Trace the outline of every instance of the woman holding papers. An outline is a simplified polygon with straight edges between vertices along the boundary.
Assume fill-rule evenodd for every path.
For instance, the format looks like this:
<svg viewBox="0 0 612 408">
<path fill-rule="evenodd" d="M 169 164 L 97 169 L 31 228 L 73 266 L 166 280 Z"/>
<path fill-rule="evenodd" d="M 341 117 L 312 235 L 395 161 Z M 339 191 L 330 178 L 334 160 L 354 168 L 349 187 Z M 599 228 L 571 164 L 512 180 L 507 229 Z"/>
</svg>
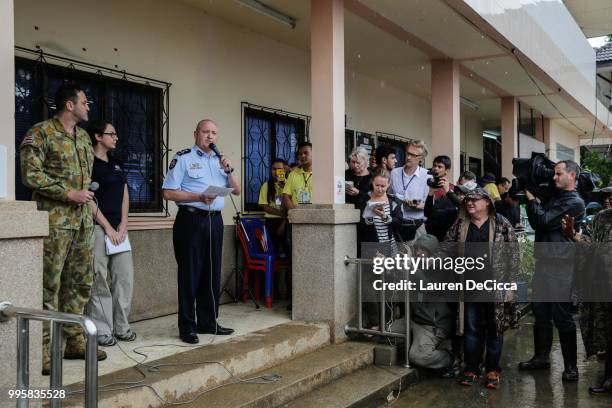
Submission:
<svg viewBox="0 0 612 408">
<path fill-rule="evenodd" d="M 95 157 L 93 166 L 92 181 L 98 183 L 98 188 L 94 190 L 95 198 L 90 204 L 96 224 L 94 228 L 94 280 L 87 313 L 94 321 L 98 329 L 98 344 L 102 346 L 114 346 L 117 340 L 132 341 L 136 339 L 136 333 L 131 330 L 128 319 L 131 306 L 133 287 L 133 263 L 127 230 L 129 199 L 126 175 L 118 162 L 107 154 L 115 149 L 118 139 L 116 131 L 111 123 L 103 121 L 96 121 L 91 123 L 88 131 L 94 148 Z"/>
<path fill-rule="evenodd" d="M 360 247 L 362 242 L 372 242 L 382 244 L 377 249 L 377 251 L 388 257 L 393 257 L 399 251 L 396 242 L 396 232 L 394 226 L 398 221 L 396 218 L 394 223 L 393 210 L 397 205 L 387 195 L 387 190 L 390 184 L 390 173 L 384 169 L 379 169 L 374 175 L 372 181 L 372 190 L 371 197 L 366 203 L 362 218 L 363 232 L 363 240 L 357 243 Z M 374 330 L 378 330 L 380 326 L 380 315 L 378 303 L 372 302 L 363 302 L 365 320 L 363 325 Z M 391 314 L 387 314 L 387 316 L 393 316 L 393 310 L 391 310 Z"/>
<path fill-rule="evenodd" d="M 363 242 L 369 242 L 388 243 L 387 249 L 392 253 L 386 255 L 391 256 L 397 252 L 395 224 L 399 221 L 393 217 L 397 204 L 392 201 L 387 195 L 387 190 L 390 183 L 390 173 L 383 169 L 375 173 L 372 182 L 372 190 L 371 197 L 367 202 L 363 214 L 363 221 L 365 225 L 363 238 Z"/>
</svg>

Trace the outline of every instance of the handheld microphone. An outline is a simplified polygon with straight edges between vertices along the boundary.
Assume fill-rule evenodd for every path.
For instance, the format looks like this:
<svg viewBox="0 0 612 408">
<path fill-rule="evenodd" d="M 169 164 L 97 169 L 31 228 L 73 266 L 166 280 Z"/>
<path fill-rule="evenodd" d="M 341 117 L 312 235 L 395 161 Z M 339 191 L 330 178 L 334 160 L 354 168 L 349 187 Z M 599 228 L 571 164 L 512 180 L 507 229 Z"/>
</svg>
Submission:
<svg viewBox="0 0 612 408">
<path fill-rule="evenodd" d="M 214 143 L 210 143 L 209 146 L 209 147 L 216 155 L 220 157 L 221 155 L 217 147 Z"/>
<path fill-rule="evenodd" d="M 90 184 L 89 191 L 95 192 L 96 191 L 99 189 L 99 183 L 95 181 Z"/>
<path fill-rule="evenodd" d="M 217 156 L 221 157 L 222 155 L 219 151 L 217 147 L 214 143 L 210 143 L 209 146 L 209 147 Z M 226 171 L 227 172 L 233 172 L 233 168 L 231 168 L 228 164 L 226 167 L 225 165 Z"/>
</svg>

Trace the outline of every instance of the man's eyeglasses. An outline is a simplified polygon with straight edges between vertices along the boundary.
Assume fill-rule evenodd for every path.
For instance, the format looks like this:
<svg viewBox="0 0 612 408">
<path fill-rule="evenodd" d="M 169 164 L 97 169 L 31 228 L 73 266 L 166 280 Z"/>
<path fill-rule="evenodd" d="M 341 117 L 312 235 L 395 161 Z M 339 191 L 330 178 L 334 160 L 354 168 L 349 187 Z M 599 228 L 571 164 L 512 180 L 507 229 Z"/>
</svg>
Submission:
<svg viewBox="0 0 612 408">
<path fill-rule="evenodd" d="M 109 136 L 113 138 L 117 138 L 118 136 L 116 132 L 104 132 L 103 135 Z"/>
<path fill-rule="evenodd" d="M 421 154 L 416 154 L 409 152 L 408 152 L 405 154 L 409 157 L 414 158 L 419 158 L 423 155 Z"/>
</svg>

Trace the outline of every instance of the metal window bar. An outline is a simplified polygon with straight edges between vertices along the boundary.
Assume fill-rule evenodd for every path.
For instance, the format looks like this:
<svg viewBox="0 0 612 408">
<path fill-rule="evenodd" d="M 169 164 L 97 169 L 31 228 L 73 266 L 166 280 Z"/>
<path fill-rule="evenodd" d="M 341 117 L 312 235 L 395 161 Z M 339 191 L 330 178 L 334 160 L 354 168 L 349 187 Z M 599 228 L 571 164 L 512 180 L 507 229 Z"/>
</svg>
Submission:
<svg viewBox="0 0 612 408">
<path fill-rule="evenodd" d="M 373 335 L 383 337 L 391 337 L 404 339 L 405 355 L 405 360 L 404 367 L 410 368 L 409 357 L 409 350 L 411 341 L 410 334 L 410 298 L 408 289 L 404 291 L 405 313 L 405 333 L 386 331 L 385 311 L 386 307 L 386 297 L 385 290 L 379 291 L 380 315 L 380 319 L 379 330 L 367 329 L 363 327 L 363 317 L 362 284 L 362 265 L 367 264 L 372 264 L 372 259 L 354 258 L 345 256 L 343 264 L 348 265 L 352 264 L 357 265 L 357 316 L 358 322 L 356 328 L 349 325 L 345 325 L 345 333 L 356 333 L 368 335 Z M 385 278 L 385 272 L 380 275 L 384 286 Z M 409 280 L 409 272 L 405 269 L 405 279 Z"/>
<path fill-rule="evenodd" d="M 265 141 L 266 145 L 270 151 L 268 160 L 273 157 L 278 156 L 276 151 L 278 135 L 277 134 L 277 124 L 284 119 L 303 125 L 303 129 L 299 128 L 297 136 L 298 143 L 309 141 L 309 129 L 311 117 L 310 116 L 274 108 L 267 107 L 251 103 L 246 101 L 241 101 L 241 168 L 245 193 L 241 195 L 241 207 L 244 212 L 249 213 L 258 213 L 251 208 L 248 208 L 252 203 L 247 202 L 249 182 L 247 175 L 248 170 L 252 153 L 249 149 L 247 137 L 248 130 L 247 123 L 248 113 L 250 112 L 269 120 L 271 125 L 269 139 Z M 264 179 L 267 180 L 269 172 L 265 171 Z M 258 166 L 266 166 L 263 159 Z M 258 172 L 262 173 L 261 167 Z"/>
<path fill-rule="evenodd" d="M 94 74 L 102 78 L 118 79 L 132 83 L 159 88 L 161 92 L 160 111 L 159 135 L 155 136 L 154 147 L 155 164 L 151 173 L 142 175 L 145 180 L 149 179 L 153 174 L 159 174 L 161 181 L 167 171 L 171 152 L 169 140 L 170 122 L 170 101 L 169 94 L 172 83 L 127 72 L 123 70 L 109 68 L 46 52 L 40 48 L 35 50 L 15 45 L 16 54 L 24 55 L 27 60 L 37 61 L 42 68 L 54 66 L 51 61 L 61 64 L 56 66 L 67 68 L 83 74 Z M 140 209 L 131 209 L 131 212 L 141 217 L 156 217 L 160 215 L 167 217 L 170 215 L 168 201 L 157 197 L 161 195 L 161 182 L 153 195 L 153 201 L 142 205 Z M 43 97 L 44 110 L 46 113 L 49 109 L 47 98 Z M 159 207 L 152 208 L 152 202 L 159 202 Z M 46 75 L 42 75 L 41 81 L 47 81 Z M 48 84 L 43 86 L 46 90 Z"/>
<path fill-rule="evenodd" d="M 85 369 L 86 373 L 85 382 L 85 408 L 97 408 L 97 381 L 98 371 L 97 352 L 98 348 L 97 339 L 97 329 L 93 321 L 86 316 L 74 314 L 18 307 L 14 306 L 9 302 L 0 302 L 0 322 L 5 322 L 13 318 L 17 318 L 17 379 L 16 388 L 24 390 L 29 388 L 29 320 L 48 321 L 52 323 L 51 357 L 51 365 L 50 388 L 55 390 L 62 388 L 62 325 L 67 324 L 76 324 L 83 328 L 87 339 L 86 348 Z M 17 408 L 24 408 L 29 406 L 29 399 L 17 399 Z M 51 399 L 51 408 L 61 408 L 61 399 Z"/>
</svg>

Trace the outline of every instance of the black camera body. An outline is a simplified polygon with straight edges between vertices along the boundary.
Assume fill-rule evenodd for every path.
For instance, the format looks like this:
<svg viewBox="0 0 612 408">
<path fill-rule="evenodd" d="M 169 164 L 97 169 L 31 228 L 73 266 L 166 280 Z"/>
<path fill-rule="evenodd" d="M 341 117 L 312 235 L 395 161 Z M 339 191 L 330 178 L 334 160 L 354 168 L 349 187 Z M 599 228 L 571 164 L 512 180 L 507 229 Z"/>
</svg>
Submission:
<svg viewBox="0 0 612 408">
<path fill-rule="evenodd" d="M 428 186 L 434 188 L 440 188 L 442 187 L 440 178 L 437 174 L 433 169 L 429 169 L 427 172 L 428 175 L 432 175 L 433 177 L 426 180 Z"/>
</svg>

